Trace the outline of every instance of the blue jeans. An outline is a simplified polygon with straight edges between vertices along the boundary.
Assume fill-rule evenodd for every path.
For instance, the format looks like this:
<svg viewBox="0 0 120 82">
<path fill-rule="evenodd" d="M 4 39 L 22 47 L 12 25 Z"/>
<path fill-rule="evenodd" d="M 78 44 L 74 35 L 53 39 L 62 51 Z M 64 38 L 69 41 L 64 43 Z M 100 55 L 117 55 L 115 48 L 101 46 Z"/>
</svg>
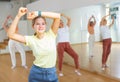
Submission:
<svg viewBox="0 0 120 82">
<path fill-rule="evenodd" d="M 41 68 L 37 66 L 33 65 L 31 68 L 29 76 L 29 82 L 58 82 L 58 78 L 56 72 L 56 68 L 55 67 L 49 68 Z"/>
</svg>

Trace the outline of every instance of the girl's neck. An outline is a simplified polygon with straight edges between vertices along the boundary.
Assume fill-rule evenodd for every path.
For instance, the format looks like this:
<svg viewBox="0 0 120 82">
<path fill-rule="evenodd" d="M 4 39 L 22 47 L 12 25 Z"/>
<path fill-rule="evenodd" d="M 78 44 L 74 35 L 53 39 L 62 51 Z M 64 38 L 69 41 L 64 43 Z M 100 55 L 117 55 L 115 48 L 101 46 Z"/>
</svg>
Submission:
<svg viewBox="0 0 120 82">
<path fill-rule="evenodd" d="M 44 37 L 44 33 L 40 33 L 42 34 L 36 34 L 37 38 L 41 39 L 42 38 Z"/>
</svg>

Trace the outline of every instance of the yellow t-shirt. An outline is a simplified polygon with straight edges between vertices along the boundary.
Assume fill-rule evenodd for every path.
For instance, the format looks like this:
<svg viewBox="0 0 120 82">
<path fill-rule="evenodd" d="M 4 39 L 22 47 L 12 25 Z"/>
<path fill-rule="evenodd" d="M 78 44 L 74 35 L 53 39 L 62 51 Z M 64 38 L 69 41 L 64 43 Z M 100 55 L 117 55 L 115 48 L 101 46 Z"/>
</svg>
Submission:
<svg viewBox="0 0 120 82">
<path fill-rule="evenodd" d="M 34 65 L 44 68 L 47 68 L 54 67 L 56 63 L 56 36 L 51 29 L 49 31 L 45 33 L 45 36 L 41 39 L 39 39 L 35 36 L 25 36 L 26 41 L 26 45 L 30 47 L 32 49 L 33 53 L 33 54 L 35 57 L 35 59 L 33 63 L 34 63 Z"/>
</svg>

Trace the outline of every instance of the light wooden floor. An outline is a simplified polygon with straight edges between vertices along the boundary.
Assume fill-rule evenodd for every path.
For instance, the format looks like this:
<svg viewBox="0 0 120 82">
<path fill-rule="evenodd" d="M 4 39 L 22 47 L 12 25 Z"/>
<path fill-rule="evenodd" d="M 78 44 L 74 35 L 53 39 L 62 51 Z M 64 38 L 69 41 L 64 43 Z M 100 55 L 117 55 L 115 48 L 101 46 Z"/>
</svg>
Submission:
<svg viewBox="0 0 120 82">
<path fill-rule="evenodd" d="M 84 69 L 94 73 L 97 73 L 104 76 L 111 78 L 113 78 L 120 81 L 120 43 L 112 43 L 111 52 L 107 62 L 107 65 L 109 65 L 109 68 L 108 68 L 103 71 L 101 70 L 102 62 L 101 63 L 102 57 L 102 43 L 100 42 L 96 42 L 93 51 L 94 49 L 93 53 L 94 57 L 91 59 L 89 59 L 89 55 L 88 51 L 89 51 L 88 45 L 87 43 L 79 44 L 73 44 L 72 46 L 73 48 L 79 56 L 80 66 L 81 69 Z M 68 55 L 66 54 L 68 53 L 65 53 L 64 58 L 65 63 L 66 63 L 73 66 L 74 64 L 74 62 L 72 58 Z"/>
<path fill-rule="evenodd" d="M 103 74 L 107 76 L 114 77 L 112 78 L 116 77 L 115 78 L 120 80 L 120 49 L 119 51 L 120 47 L 120 43 L 112 43 L 111 52 L 109 56 L 107 61 L 107 65 L 110 67 L 104 71 L 101 71 L 101 66 L 102 62 L 101 64 L 102 56 L 102 44 L 100 43 L 95 43 L 94 50 L 94 54 L 92 55 L 94 55 L 93 59 L 89 60 L 88 49 L 88 44 L 85 44 L 81 45 L 81 48 L 83 48 L 83 51 L 81 53 L 85 54 L 83 55 L 84 56 L 80 55 L 81 59 L 81 64 L 82 68 L 86 68 L 90 70 L 88 71 L 93 71 L 97 72 L 101 74 Z"/>
<path fill-rule="evenodd" d="M 13 70 L 11 68 L 11 63 L 10 56 L 9 54 L 1 55 L 0 56 L 0 82 L 28 82 L 28 77 L 30 68 L 34 59 L 31 53 L 32 52 L 27 52 L 26 54 L 28 69 L 23 69 L 25 68 L 21 67 L 21 63 L 20 56 L 19 54 L 16 54 L 17 63 L 17 67 Z M 106 78 L 95 73 L 93 73 L 83 70 L 81 70 L 82 76 L 77 76 L 74 72 L 74 68 L 72 66 L 65 64 L 63 64 L 63 66 L 64 70 L 63 68 L 64 75 L 63 77 L 59 77 L 59 82 L 120 82 L 112 79 Z"/>
</svg>

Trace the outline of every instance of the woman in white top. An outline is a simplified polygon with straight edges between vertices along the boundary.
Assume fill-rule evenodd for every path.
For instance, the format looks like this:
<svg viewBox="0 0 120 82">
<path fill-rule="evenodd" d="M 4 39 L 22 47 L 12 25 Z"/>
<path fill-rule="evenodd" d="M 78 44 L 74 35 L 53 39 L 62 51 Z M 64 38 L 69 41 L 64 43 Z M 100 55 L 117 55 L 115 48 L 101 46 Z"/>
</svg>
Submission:
<svg viewBox="0 0 120 82">
<path fill-rule="evenodd" d="M 15 54 L 16 50 L 20 53 L 21 57 L 22 65 L 24 68 L 27 68 L 26 63 L 26 55 L 24 50 L 21 44 L 17 41 L 10 39 L 9 40 L 8 45 L 11 58 L 12 65 L 11 69 L 14 69 L 16 66 L 16 59 Z M 12 16 L 10 15 L 8 15 L 3 25 L 4 30 L 7 32 L 8 32 L 8 30 L 13 20 Z M 16 28 L 16 33 L 18 33 L 18 25 Z"/>
<path fill-rule="evenodd" d="M 111 35 L 110 28 L 114 23 L 114 17 L 112 17 L 112 23 L 107 26 L 107 22 L 106 17 L 110 16 L 111 15 L 107 15 L 103 17 L 100 23 L 100 27 L 102 38 L 103 44 L 103 48 L 102 61 L 102 70 L 103 70 L 107 67 L 106 63 L 109 55 L 111 51 L 111 42 L 112 44 Z"/>
<path fill-rule="evenodd" d="M 67 16 L 63 14 L 61 14 L 61 16 L 67 19 L 67 25 L 64 25 L 63 21 L 61 19 L 58 31 L 57 42 L 58 42 L 57 46 L 58 60 L 58 67 L 60 74 L 59 72 L 59 76 L 63 76 L 62 70 L 62 66 L 64 54 L 64 52 L 67 52 L 69 56 L 70 55 L 74 60 L 75 66 L 75 72 L 77 75 L 81 75 L 82 74 L 78 71 L 79 69 L 79 58 L 78 54 L 74 51 L 70 45 L 69 34 L 69 30 L 71 22 L 71 19 Z"/>
</svg>

